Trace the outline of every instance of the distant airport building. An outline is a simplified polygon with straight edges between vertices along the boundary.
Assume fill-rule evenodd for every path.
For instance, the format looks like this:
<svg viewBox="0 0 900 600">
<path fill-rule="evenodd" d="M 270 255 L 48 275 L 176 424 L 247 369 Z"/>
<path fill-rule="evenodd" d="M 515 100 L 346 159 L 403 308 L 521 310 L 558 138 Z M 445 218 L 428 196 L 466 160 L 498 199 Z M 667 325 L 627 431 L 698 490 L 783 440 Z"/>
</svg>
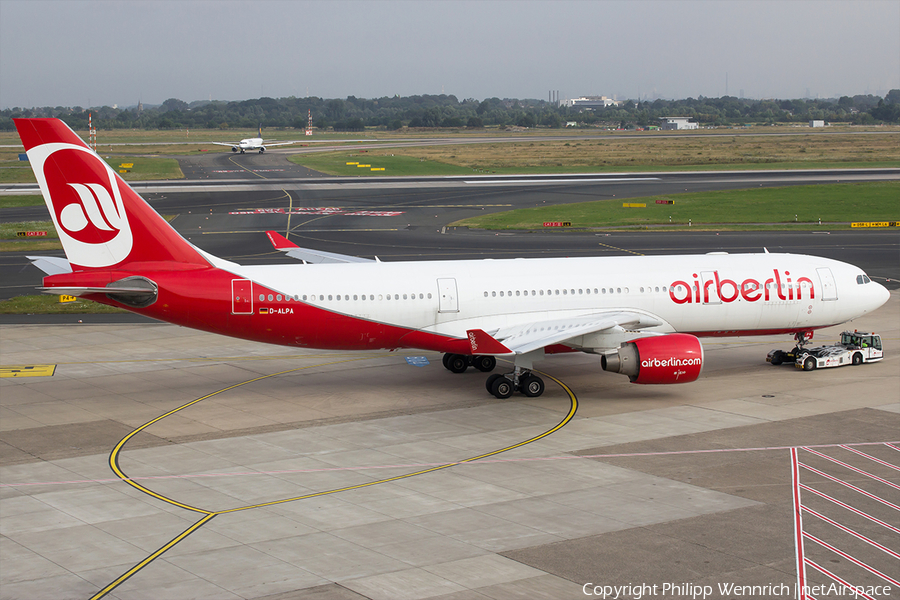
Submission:
<svg viewBox="0 0 900 600">
<path fill-rule="evenodd" d="M 573 108 L 588 109 L 592 110 L 596 108 L 603 108 L 611 106 L 618 106 L 624 103 L 604 96 L 584 96 L 579 98 L 565 100 L 564 104 L 569 107 Z"/>
<path fill-rule="evenodd" d="M 825 125 L 825 121 L 823 120 L 810 120 L 809 123 L 809 127 L 824 127 Z"/>
<path fill-rule="evenodd" d="M 683 130 L 698 129 L 698 123 L 690 122 L 690 117 L 660 117 L 660 130 Z"/>
</svg>

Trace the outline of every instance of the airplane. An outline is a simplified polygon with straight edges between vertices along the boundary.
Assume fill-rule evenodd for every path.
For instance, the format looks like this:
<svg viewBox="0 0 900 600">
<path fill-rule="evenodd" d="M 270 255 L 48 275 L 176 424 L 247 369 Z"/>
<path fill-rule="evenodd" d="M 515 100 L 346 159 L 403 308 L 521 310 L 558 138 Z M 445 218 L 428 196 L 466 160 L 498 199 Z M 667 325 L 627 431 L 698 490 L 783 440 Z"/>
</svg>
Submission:
<svg viewBox="0 0 900 600">
<path fill-rule="evenodd" d="M 209 332 L 275 344 L 337 350 L 416 349 L 443 353 L 443 366 L 461 374 L 471 366 L 483 372 L 493 371 L 499 357 L 512 364 L 512 372 L 491 374 L 484 386 L 497 398 L 508 398 L 516 391 L 533 398 L 544 393 L 544 381 L 534 373 L 534 363 L 550 353 L 581 352 L 599 355 L 601 369 L 627 375 L 634 384 L 690 383 L 700 376 L 705 354 L 699 337 L 793 334 L 802 342 L 815 330 L 845 322 L 876 310 L 888 300 L 889 292 L 854 265 L 815 256 L 774 253 L 643 256 L 389 262 L 301 248 L 273 230 L 267 234 L 273 247 L 300 261 L 296 264 L 244 266 L 212 255 L 186 241 L 64 123 L 56 119 L 14 119 L 67 257 L 29 257 L 45 274 L 41 292 L 79 296 L 164 321 Z"/>
<path fill-rule="evenodd" d="M 298 142 L 294 141 L 282 142 L 269 141 L 265 142 L 262 137 L 261 124 L 258 131 L 258 137 L 243 139 L 236 143 L 228 142 L 210 142 L 215 145 L 230 146 L 233 153 L 239 152 L 243 155 L 246 151 L 253 150 L 258 150 L 261 155 L 269 147 L 294 144 Z"/>
</svg>

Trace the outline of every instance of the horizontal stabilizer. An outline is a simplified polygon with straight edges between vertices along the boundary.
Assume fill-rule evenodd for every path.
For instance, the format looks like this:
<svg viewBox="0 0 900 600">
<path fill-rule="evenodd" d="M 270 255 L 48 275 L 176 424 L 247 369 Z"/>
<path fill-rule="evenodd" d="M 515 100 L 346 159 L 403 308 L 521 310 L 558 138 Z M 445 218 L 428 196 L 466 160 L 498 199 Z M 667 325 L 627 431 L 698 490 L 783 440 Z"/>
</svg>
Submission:
<svg viewBox="0 0 900 600">
<path fill-rule="evenodd" d="M 71 273 L 72 269 L 69 262 L 66 258 L 58 257 L 25 256 L 27 259 L 31 260 L 33 265 L 48 275 L 54 275 L 67 273 Z"/>
<path fill-rule="evenodd" d="M 275 249 L 285 252 L 288 256 L 305 262 L 314 264 L 329 263 L 357 263 L 376 262 L 369 259 L 353 256 L 308 249 L 299 247 L 275 231 L 267 231 L 266 233 Z"/>
<path fill-rule="evenodd" d="M 145 287 L 89 287 L 81 286 L 61 287 L 40 287 L 35 289 L 43 293 L 54 295 L 63 295 L 80 296 L 97 293 L 106 294 L 112 294 L 126 296 L 146 296 L 149 294 L 155 295 L 155 290 L 149 290 Z"/>
</svg>

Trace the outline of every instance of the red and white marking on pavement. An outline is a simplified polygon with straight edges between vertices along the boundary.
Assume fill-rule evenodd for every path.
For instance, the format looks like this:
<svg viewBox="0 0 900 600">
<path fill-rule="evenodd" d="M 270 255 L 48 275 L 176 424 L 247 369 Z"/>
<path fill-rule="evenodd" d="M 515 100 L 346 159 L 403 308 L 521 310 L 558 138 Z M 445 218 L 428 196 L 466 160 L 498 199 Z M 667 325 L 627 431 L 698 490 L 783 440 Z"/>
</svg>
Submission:
<svg viewBox="0 0 900 600">
<path fill-rule="evenodd" d="M 388 217 L 401 215 L 405 211 L 350 210 L 334 207 L 300 207 L 291 209 L 279 208 L 260 208 L 229 212 L 228 215 L 246 215 L 269 214 L 299 215 L 354 216 Z"/>
<path fill-rule="evenodd" d="M 893 490 L 900 490 L 900 486 L 886 479 L 809 447 L 791 448 L 791 460 L 794 507 L 794 522 L 798 599 L 803 600 L 816 600 L 809 591 L 813 589 L 807 577 L 807 567 L 810 567 L 856 597 L 876 600 L 869 592 L 880 589 L 870 583 L 862 584 L 851 582 L 809 558 L 804 542 L 808 540 L 829 552 L 828 556 L 836 555 L 859 568 L 852 571 L 855 578 L 866 577 L 859 569 L 896 588 L 900 588 L 900 579 L 867 563 L 862 555 L 864 551 L 858 548 L 854 552 L 838 547 L 842 536 L 836 532 L 833 540 L 827 541 L 811 533 L 804 526 L 803 516 L 807 515 L 844 533 L 887 555 L 890 561 L 900 561 L 900 553 L 873 539 L 872 535 L 864 535 L 850 527 L 844 519 L 850 518 L 845 512 L 839 511 L 841 516 L 827 515 L 803 503 L 801 497 L 801 489 L 835 506 L 845 509 L 875 525 L 875 534 L 882 531 L 900 534 L 900 528 L 833 497 L 800 481 L 802 472 L 809 472 L 825 479 L 821 484 L 831 482 L 900 513 L 900 505 L 881 497 L 883 492 L 874 493 L 852 484 L 836 475 L 827 473 L 800 461 L 800 451 L 811 457 L 817 457 L 877 486 L 885 486 Z M 900 466 L 851 447 L 863 444 L 839 444 L 832 447 L 846 451 L 890 470 L 900 471 Z M 880 445 L 896 451 L 900 450 L 895 444 L 886 442 Z M 900 569 L 892 563 L 891 574 Z"/>
</svg>

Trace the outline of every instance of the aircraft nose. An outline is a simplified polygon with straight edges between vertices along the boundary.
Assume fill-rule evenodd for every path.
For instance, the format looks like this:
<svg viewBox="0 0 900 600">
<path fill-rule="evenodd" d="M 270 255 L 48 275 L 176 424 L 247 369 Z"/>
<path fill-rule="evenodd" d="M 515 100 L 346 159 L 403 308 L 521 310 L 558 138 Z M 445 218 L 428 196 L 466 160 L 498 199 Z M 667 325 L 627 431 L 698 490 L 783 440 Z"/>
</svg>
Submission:
<svg viewBox="0 0 900 600">
<path fill-rule="evenodd" d="M 876 282 L 871 282 L 870 285 L 873 285 L 872 291 L 867 295 L 872 301 L 872 306 L 871 310 L 875 310 L 885 304 L 890 298 L 890 291 L 882 285 Z"/>
</svg>

